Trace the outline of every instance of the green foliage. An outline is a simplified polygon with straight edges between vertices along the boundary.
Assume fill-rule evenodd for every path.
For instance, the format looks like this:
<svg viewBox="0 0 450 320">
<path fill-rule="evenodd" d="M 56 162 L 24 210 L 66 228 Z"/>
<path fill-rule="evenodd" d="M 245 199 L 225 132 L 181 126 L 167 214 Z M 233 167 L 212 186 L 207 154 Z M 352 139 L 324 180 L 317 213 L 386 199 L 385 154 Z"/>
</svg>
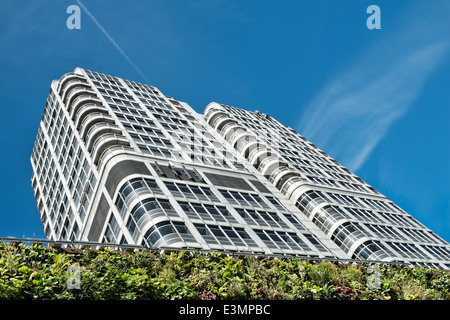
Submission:
<svg viewBox="0 0 450 320">
<path fill-rule="evenodd" d="M 252 256 L 238 257 L 228 256 L 218 253 L 204 254 L 181 251 L 161 254 L 148 252 L 141 252 L 128 254 L 106 250 L 98 251 L 84 250 L 68 253 L 61 249 L 40 246 L 12 245 L 0 245 L 0 299 L 109 299 L 122 300 L 145 299 L 342 299 L 380 299 L 385 300 L 450 299 L 450 271 L 416 268 L 379 266 L 380 276 L 379 288 L 371 289 L 366 285 L 370 274 L 365 265 L 345 264 L 335 264 L 328 262 L 314 263 L 297 259 L 263 259 Z M 67 284 L 73 279 L 74 273 L 69 272 L 74 265 L 78 273 L 79 287 L 71 287 Z"/>
</svg>

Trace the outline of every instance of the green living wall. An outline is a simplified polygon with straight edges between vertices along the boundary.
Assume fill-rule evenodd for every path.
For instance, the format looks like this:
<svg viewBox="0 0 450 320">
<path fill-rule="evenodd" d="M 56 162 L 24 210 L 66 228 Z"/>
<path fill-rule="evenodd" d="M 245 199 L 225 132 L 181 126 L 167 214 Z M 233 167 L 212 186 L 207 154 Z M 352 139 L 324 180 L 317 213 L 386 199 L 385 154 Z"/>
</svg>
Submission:
<svg viewBox="0 0 450 320">
<path fill-rule="evenodd" d="M 190 253 L 182 251 L 163 254 L 150 252 L 123 253 L 106 250 L 99 251 L 87 250 L 74 250 L 70 253 L 66 250 L 36 245 L 19 245 L 0 245 L 0 299 L 217 299 L 331 299 L 335 300 L 342 299 L 350 300 L 361 299 L 450 299 L 450 271 L 377 265 L 370 268 L 366 265 L 344 264 L 335 264 L 328 262 L 315 263 L 296 259 L 257 258 L 252 256 L 236 257 L 215 253 L 208 254 Z"/>
</svg>

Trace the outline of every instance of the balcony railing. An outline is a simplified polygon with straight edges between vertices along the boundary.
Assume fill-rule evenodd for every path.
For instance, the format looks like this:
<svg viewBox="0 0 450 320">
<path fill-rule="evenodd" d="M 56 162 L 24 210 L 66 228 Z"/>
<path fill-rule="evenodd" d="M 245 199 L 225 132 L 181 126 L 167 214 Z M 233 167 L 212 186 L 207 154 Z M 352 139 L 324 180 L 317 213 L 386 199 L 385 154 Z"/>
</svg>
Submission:
<svg viewBox="0 0 450 320">
<path fill-rule="evenodd" d="M 98 112 L 108 114 L 108 112 L 106 108 L 99 104 L 95 104 L 90 102 L 85 103 L 87 104 L 78 104 L 79 108 L 73 110 L 74 115 L 72 117 L 76 127 L 78 127 L 78 124 L 82 122 L 85 116 L 86 117 L 89 113 Z"/>
<path fill-rule="evenodd" d="M 73 73 L 68 73 L 63 75 L 59 80 L 59 85 L 57 91 L 61 96 L 62 90 L 65 86 L 67 82 L 73 79 L 85 80 L 83 76 L 72 72 Z"/>
<path fill-rule="evenodd" d="M 255 141 L 257 141 L 256 138 L 251 135 L 247 132 L 246 133 L 246 134 L 242 136 L 239 136 L 239 137 L 236 142 L 236 146 L 235 147 L 238 152 L 242 153 L 243 150 L 242 149 L 247 145 Z"/>
<path fill-rule="evenodd" d="M 122 145 L 116 145 L 109 148 L 108 148 L 101 154 L 100 159 L 98 165 L 99 167 L 113 157 L 120 154 L 131 153 L 134 151 L 131 147 Z"/>
<path fill-rule="evenodd" d="M 100 250 L 104 248 L 116 251 L 143 252 L 156 252 L 162 254 L 187 250 L 191 250 L 200 254 L 206 254 L 219 251 L 234 256 L 252 256 L 256 255 L 269 258 L 271 257 L 286 258 L 285 254 L 266 254 L 260 251 L 244 250 L 224 250 L 218 245 L 210 245 L 215 249 L 200 249 L 197 247 L 182 247 L 178 248 L 172 247 L 161 247 L 157 248 L 153 247 L 150 248 L 142 245 L 110 243 L 105 243 L 90 241 L 53 240 L 49 239 L 27 238 L 2 237 L 0 243 L 4 245 L 15 245 L 19 244 L 28 245 L 34 244 L 46 247 L 60 248 L 70 254 L 77 254 L 79 250 L 83 249 Z M 327 261 L 335 263 L 353 263 L 362 264 L 366 263 L 363 259 L 348 259 L 333 257 L 327 257 L 323 258 L 306 255 L 302 255 L 294 254 L 299 259 L 316 262 Z M 373 264 L 374 263 L 379 263 L 384 265 L 411 266 L 409 263 L 398 261 L 387 261 L 370 259 L 367 263 Z M 212 243 L 216 240 L 210 236 L 203 236 L 208 243 Z M 185 238 L 184 233 L 182 238 Z"/>
<path fill-rule="evenodd" d="M 90 97 L 95 98 L 100 104 L 100 101 L 96 96 L 94 92 L 90 89 L 86 88 L 75 87 L 77 88 L 72 89 L 68 95 L 66 101 L 64 102 L 68 108 L 69 114 L 73 108 L 73 106 L 78 98 L 86 96 L 86 97 Z"/>
<path fill-rule="evenodd" d="M 283 166 L 288 165 L 280 160 L 280 156 L 272 155 L 261 162 L 258 169 L 262 174 L 269 177 L 275 170 L 281 166 Z"/>
<path fill-rule="evenodd" d="M 245 129 L 238 125 L 239 124 L 229 125 L 228 124 L 222 129 L 224 139 L 228 141 L 229 142 L 231 141 L 231 137 L 236 134 L 241 132 L 245 132 Z"/>
<path fill-rule="evenodd" d="M 87 150 L 90 152 L 96 140 L 102 135 L 109 133 L 113 133 L 122 134 L 122 133 L 119 127 L 114 124 L 104 123 L 106 122 L 101 122 L 96 124 L 90 128 L 86 137 L 87 146 Z"/>
<path fill-rule="evenodd" d="M 67 82 L 64 88 L 63 88 L 61 97 L 64 103 L 66 103 L 66 102 L 73 90 L 75 90 L 79 88 L 82 89 L 86 90 L 86 89 L 92 92 L 92 90 L 90 86 L 85 80 L 75 79 Z"/>
<path fill-rule="evenodd" d="M 217 119 L 220 115 L 227 116 L 229 115 L 223 110 L 214 109 L 210 109 L 206 114 L 205 116 L 205 120 L 209 123 L 207 124 L 214 124 Z M 213 125 L 212 125 L 213 127 L 215 126 Z"/>
<path fill-rule="evenodd" d="M 222 133 L 221 131 L 225 125 L 231 123 L 235 124 L 237 122 L 227 116 L 222 116 L 224 117 L 220 117 L 214 122 L 213 126 L 216 130 L 217 132 Z"/>
<path fill-rule="evenodd" d="M 129 145 L 129 144 L 128 140 L 124 137 L 113 134 L 110 133 L 102 136 L 96 140 L 93 147 L 92 156 L 94 160 L 94 164 L 98 165 L 99 160 L 102 153 L 109 148 L 116 145 Z"/>
<path fill-rule="evenodd" d="M 68 105 L 68 110 L 72 115 L 72 109 L 77 109 L 77 104 L 81 103 L 92 102 L 92 103 L 101 105 L 102 104 L 99 98 L 96 96 L 92 94 L 86 94 L 86 92 L 85 90 L 83 95 L 82 93 L 80 96 L 75 97 L 75 98 L 71 103 L 69 100 Z"/>
<path fill-rule="evenodd" d="M 80 126 L 79 127 L 79 131 L 81 136 L 85 141 L 87 133 L 90 128 L 97 123 L 102 122 L 111 123 L 115 123 L 114 119 L 110 116 L 110 115 L 98 112 L 93 112 L 95 113 L 90 113 L 85 117 L 84 118 Z"/>
<path fill-rule="evenodd" d="M 279 179 L 281 179 L 283 175 L 291 173 L 293 173 L 291 169 L 287 167 L 279 167 L 273 172 L 272 173 L 269 179 L 269 181 L 275 185 L 277 184 Z"/>
</svg>

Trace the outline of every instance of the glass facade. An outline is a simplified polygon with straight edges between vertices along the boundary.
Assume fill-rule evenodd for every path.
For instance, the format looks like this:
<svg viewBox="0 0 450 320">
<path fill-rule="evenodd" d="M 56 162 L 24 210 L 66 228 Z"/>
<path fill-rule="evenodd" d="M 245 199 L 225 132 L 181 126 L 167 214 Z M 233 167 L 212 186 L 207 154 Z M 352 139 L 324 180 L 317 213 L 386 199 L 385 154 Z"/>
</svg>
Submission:
<svg viewBox="0 0 450 320">
<path fill-rule="evenodd" d="M 447 243 L 370 186 L 293 130 L 281 124 L 269 116 L 215 103 L 208 104 L 204 115 L 198 114 L 187 104 L 165 95 L 154 87 L 78 68 L 53 82 L 41 121 L 31 159 L 33 169 L 32 184 L 46 237 L 57 240 L 83 240 L 119 244 L 134 244 L 152 248 L 177 248 L 285 255 L 320 258 L 398 261 L 443 268 L 450 268 L 450 249 Z"/>
</svg>

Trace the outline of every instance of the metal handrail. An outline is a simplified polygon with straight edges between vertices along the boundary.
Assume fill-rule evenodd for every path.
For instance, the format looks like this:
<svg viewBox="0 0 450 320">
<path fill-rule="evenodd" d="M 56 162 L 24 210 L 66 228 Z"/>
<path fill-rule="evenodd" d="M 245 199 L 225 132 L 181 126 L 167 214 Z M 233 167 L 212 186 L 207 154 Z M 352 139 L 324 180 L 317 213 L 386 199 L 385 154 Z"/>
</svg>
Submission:
<svg viewBox="0 0 450 320">
<path fill-rule="evenodd" d="M 197 253 L 202 254 L 217 253 L 224 254 L 228 256 L 254 256 L 257 258 L 266 258 L 285 259 L 294 258 L 306 261 L 317 262 L 327 261 L 331 263 L 368 265 L 377 264 L 392 266 L 412 266 L 412 264 L 400 261 L 389 261 L 349 259 L 334 257 L 320 257 L 312 256 L 307 254 L 303 255 L 295 254 L 268 254 L 260 251 L 242 250 L 230 251 L 232 250 L 213 250 L 185 247 L 187 248 L 162 247 L 156 248 L 152 248 L 140 245 L 124 244 L 112 244 L 89 241 L 52 240 L 46 239 L 30 238 L 0 237 L 0 244 L 10 244 L 17 243 L 26 244 L 28 243 L 41 245 L 46 244 L 50 247 L 64 248 L 65 245 L 68 248 L 94 248 L 103 249 L 108 248 L 118 252 L 129 251 L 142 252 L 154 252 L 162 254 L 183 251 L 188 251 L 193 254 Z"/>
</svg>

